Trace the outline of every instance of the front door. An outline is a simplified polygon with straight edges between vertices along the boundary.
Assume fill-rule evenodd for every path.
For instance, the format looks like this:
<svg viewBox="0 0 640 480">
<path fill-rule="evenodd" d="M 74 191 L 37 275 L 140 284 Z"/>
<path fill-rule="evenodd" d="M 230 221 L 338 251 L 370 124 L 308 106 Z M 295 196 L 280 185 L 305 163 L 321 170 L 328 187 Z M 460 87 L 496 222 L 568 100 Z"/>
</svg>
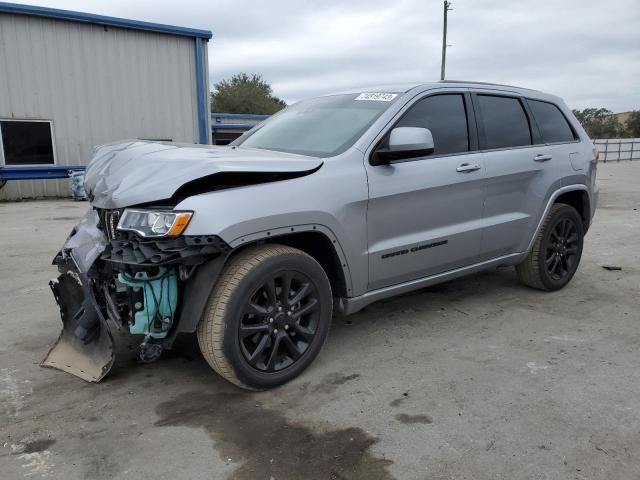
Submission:
<svg viewBox="0 0 640 480">
<path fill-rule="evenodd" d="M 475 127 L 467 113 L 471 108 L 469 96 L 462 93 L 433 94 L 420 99 L 408 108 L 394 127 L 410 126 L 428 128 L 433 136 L 435 149 L 433 155 L 397 161 L 387 165 L 372 166 L 366 161 L 370 195 L 367 214 L 369 269 L 369 290 L 397 284 L 475 263 L 479 257 L 482 228 L 484 176 L 483 154 L 476 151 Z"/>
</svg>

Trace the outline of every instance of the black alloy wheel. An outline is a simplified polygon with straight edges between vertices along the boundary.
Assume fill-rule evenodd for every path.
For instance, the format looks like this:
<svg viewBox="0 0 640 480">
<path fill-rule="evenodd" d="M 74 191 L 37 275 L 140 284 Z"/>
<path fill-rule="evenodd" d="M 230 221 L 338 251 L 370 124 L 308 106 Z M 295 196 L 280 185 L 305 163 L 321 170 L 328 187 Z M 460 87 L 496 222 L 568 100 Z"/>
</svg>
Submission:
<svg viewBox="0 0 640 480">
<path fill-rule="evenodd" d="M 580 238 L 577 225 L 573 219 L 565 217 L 559 219 L 551 228 L 550 234 L 547 241 L 545 251 L 545 264 L 546 270 L 550 277 L 555 280 L 561 280 L 574 271 L 579 258 L 579 242 Z"/>
<path fill-rule="evenodd" d="M 238 338 L 243 356 L 252 367 L 262 372 L 271 373 L 280 371 L 291 366 L 303 356 L 315 338 L 319 323 L 319 295 L 312 282 L 304 273 L 291 270 L 286 270 L 269 275 L 247 301 L 238 330 Z"/>
<path fill-rule="evenodd" d="M 554 291 L 564 287 L 573 277 L 579 265 L 582 253 L 584 237 L 584 227 L 583 220 L 577 210 L 572 206 L 566 204 L 558 203 L 551 207 L 538 233 L 531 249 L 524 261 L 516 266 L 516 271 L 521 282 L 531 287 L 546 291 Z"/>
<path fill-rule="evenodd" d="M 198 327 L 197 335 L 200 348 L 208 364 L 225 379 L 243 388 L 261 390 L 281 385 L 296 377 L 310 365 L 318 354 L 329 332 L 333 311 L 333 299 L 330 281 L 322 266 L 312 257 L 299 249 L 279 244 L 266 244 L 248 247 L 231 256 L 220 274 L 211 294 L 206 311 Z"/>
</svg>

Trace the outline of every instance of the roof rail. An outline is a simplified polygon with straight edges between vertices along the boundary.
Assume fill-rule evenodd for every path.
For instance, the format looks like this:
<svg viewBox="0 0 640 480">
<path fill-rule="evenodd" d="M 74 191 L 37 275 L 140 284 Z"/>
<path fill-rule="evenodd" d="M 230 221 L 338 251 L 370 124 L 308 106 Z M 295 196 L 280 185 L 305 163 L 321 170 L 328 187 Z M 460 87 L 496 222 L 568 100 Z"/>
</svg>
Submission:
<svg viewBox="0 0 640 480">
<path fill-rule="evenodd" d="M 462 80 L 439 80 L 438 83 L 449 83 L 470 84 L 485 85 L 490 86 L 503 87 L 514 88 L 533 91 L 538 91 L 533 89 L 513 85 L 493 83 L 491 82 L 472 81 Z"/>
</svg>

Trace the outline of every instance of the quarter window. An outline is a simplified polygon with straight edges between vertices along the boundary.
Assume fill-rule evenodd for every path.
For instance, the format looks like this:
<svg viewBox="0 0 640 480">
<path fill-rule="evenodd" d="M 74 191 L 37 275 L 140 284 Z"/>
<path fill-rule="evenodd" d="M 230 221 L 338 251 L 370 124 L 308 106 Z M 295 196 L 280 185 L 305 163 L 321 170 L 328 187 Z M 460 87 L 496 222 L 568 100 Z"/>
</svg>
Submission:
<svg viewBox="0 0 640 480">
<path fill-rule="evenodd" d="M 434 140 L 434 154 L 449 154 L 469 151 L 469 140 L 466 113 L 463 95 L 459 94 L 446 94 L 427 97 L 419 101 L 408 110 L 395 127 L 422 127 L 430 130 Z"/>
<path fill-rule="evenodd" d="M 485 137 L 485 144 L 484 148 L 489 149 L 505 148 L 532 145 L 532 140 L 530 126 L 527 116 L 519 99 L 510 97 L 483 95 L 478 95 L 478 100 L 482 114 Z"/>
<path fill-rule="evenodd" d="M 54 165 L 54 160 L 53 145 L 51 131 L 51 123 L 48 121 L 27 121 L 1 120 L 0 124 L 4 161 L 5 166 L 42 165 Z"/>
<path fill-rule="evenodd" d="M 545 143 L 571 142 L 576 139 L 573 131 L 566 119 L 557 106 L 551 103 L 533 100 L 528 100 L 528 102 L 538 127 Z"/>
</svg>

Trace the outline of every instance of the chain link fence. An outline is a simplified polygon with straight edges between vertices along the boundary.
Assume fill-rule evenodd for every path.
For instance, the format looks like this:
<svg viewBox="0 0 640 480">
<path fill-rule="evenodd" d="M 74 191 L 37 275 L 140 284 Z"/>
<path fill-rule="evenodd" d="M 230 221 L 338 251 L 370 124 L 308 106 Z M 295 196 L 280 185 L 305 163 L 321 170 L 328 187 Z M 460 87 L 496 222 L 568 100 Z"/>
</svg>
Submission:
<svg viewBox="0 0 640 480">
<path fill-rule="evenodd" d="M 624 138 L 620 139 L 604 139 L 594 140 L 594 144 L 600 153 L 600 161 L 605 162 L 628 160 L 640 160 L 640 138 Z"/>
</svg>

